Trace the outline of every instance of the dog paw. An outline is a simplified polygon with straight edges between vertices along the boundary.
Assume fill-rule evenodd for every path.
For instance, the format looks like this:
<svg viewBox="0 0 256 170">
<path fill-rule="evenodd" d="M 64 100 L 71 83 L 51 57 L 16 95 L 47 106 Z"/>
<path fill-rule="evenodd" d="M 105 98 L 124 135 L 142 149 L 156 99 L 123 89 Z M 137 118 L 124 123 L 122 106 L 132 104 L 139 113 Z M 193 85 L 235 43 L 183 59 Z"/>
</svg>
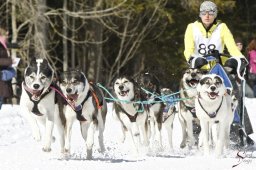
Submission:
<svg viewBox="0 0 256 170">
<path fill-rule="evenodd" d="M 182 149 L 186 147 L 186 144 L 185 143 L 181 143 L 180 145 L 180 149 L 181 147 Z"/>
<path fill-rule="evenodd" d="M 41 149 L 45 152 L 51 152 L 51 148 L 45 147 L 44 147 Z"/>
<path fill-rule="evenodd" d="M 87 160 L 91 160 L 92 158 L 92 149 L 87 149 L 87 154 L 86 158 Z"/>
<path fill-rule="evenodd" d="M 101 146 L 99 150 L 100 153 L 104 153 L 106 150 L 104 146 Z"/>
<path fill-rule="evenodd" d="M 64 149 L 61 154 L 61 158 L 65 160 L 71 159 L 69 158 L 71 157 L 70 150 L 66 149 Z"/>
</svg>

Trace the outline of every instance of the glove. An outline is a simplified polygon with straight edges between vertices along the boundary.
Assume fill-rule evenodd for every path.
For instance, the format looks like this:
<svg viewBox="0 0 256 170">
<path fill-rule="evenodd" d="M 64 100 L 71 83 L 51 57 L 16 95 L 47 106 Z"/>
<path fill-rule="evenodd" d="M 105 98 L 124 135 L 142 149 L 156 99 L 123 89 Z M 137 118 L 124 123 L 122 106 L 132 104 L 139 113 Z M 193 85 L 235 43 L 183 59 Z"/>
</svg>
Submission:
<svg viewBox="0 0 256 170">
<path fill-rule="evenodd" d="M 206 59 L 203 57 L 195 57 L 191 56 L 188 61 L 188 63 L 190 66 L 190 68 L 196 68 L 200 69 L 200 68 L 208 63 Z"/>
<path fill-rule="evenodd" d="M 240 72 L 241 72 L 245 69 L 248 64 L 248 63 L 247 59 L 243 57 L 243 58 L 236 57 L 232 57 L 228 59 L 225 63 L 224 67 L 228 73 L 233 74 L 240 74 Z"/>
</svg>

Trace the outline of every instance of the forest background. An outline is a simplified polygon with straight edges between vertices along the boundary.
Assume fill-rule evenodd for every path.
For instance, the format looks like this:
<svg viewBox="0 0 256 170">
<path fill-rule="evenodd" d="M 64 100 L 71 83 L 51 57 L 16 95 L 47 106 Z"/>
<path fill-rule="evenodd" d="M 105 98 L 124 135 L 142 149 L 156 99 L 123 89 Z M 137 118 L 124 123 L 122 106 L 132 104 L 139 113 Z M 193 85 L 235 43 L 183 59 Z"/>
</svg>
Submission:
<svg viewBox="0 0 256 170">
<path fill-rule="evenodd" d="M 57 74 L 70 68 L 78 68 L 84 71 L 90 81 L 102 83 L 106 88 L 110 88 L 113 78 L 121 74 L 126 74 L 134 76 L 145 70 L 149 70 L 155 73 L 158 77 L 161 83 L 162 87 L 168 87 L 176 92 L 182 73 L 188 67 L 183 54 L 184 48 L 184 34 L 188 23 L 193 22 L 198 18 L 198 13 L 199 6 L 202 0 L 0 0 L 0 26 L 6 28 L 9 32 L 9 46 L 11 49 L 11 56 L 14 58 L 18 57 L 22 59 L 17 69 L 18 73 L 17 78 L 13 80 L 17 90 L 19 91 L 19 86 L 23 79 L 23 73 L 31 57 L 36 56 L 48 58 Z M 214 0 L 218 7 L 218 18 L 225 22 L 235 37 L 242 37 L 245 47 L 251 39 L 256 36 L 256 0 Z M 247 51 L 243 51 L 245 56 Z"/>
</svg>

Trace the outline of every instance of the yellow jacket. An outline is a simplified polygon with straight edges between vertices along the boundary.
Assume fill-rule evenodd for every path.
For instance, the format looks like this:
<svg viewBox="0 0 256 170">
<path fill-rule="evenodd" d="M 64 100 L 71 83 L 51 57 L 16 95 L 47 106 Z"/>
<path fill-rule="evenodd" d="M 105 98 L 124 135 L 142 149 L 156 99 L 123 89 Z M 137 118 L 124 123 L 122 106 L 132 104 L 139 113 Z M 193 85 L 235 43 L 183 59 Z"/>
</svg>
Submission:
<svg viewBox="0 0 256 170">
<path fill-rule="evenodd" d="M 237 47 L 235 43 L 234 39 L 230 31 L 225 23 L 220 23 L 222 22 L 218 20 L 213 24 L 211 28 L 207 31 L 206 30 L 201 22 L 197 21 L 188 25 L 185 34 L 184 41 L 185 47 L 184 54 L 187 61 L 188 61 L 190 57 L 194 55 L 196 53 L 195 52 L 200 48 L 195 46 L 201 42 L 195 42 L 201 40 L 195 40 L 195 35 L 193 34 L 197 31 L 193 31 L 197 28 L 199 35 L 201 32 L 200 36 L 207 40 L 207 39 L 211 39 L 212 34 L 218 29 L 220 34 L 219 35 L 221 40 L 218 42 L 223 50 L 218 52 L 222 53 L 225 45 L 227 49 L 231 56 L 238 57 L 244 57 Z"/>
</svg>

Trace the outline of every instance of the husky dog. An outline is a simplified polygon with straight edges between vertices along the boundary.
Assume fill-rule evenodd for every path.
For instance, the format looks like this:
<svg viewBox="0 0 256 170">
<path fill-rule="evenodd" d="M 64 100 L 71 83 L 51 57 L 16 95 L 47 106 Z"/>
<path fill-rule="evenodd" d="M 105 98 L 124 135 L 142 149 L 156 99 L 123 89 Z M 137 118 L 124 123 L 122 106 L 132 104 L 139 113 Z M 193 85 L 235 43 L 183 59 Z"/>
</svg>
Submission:
<svg viewBox="0 0 256 170">
<path fill-rule="evenodd" d="M 173 130 L 173 123 L 175 116 L 176 113 L 178 113 L 177 107 L 177 103 L 173 100 L 175 97 L 175 96 L 170 94 L 174 93 L 168 88 L 162 88 L 161 91 L 161 97 L 162 95 L 164 102 L 165 100 L 165 107 L 163 113 L 163 124 L 166 129 L 168 137 L 169 144 L 171 151 L 173 148 L 172 134 Z"/>
<path fill-rule="evenodd" d="M 115 95 L 119 101 L 114 102 L 113 107 L 113 116 L 119 120 L 122 132 L 121 141 L 124 142 L 126 135 L 125 137 L 125 132 L 127 129 L 132 138 L 135 149 L 138 154 L 140 148 L 140 144 L 142 144 L 146 146 L 148 145 L 147 126 L 148 110 L 146 106 L 144 104 L 136 103 L 137 101 L 146 100 L 142 98 L 141 92 L 137 85 L 135 84 L 134 80 L 127 76 L 120 76 L 115 79 L 113 87 Z"/>
<path fill-rule="evenodd" d="M 193 129 L 196 129 L 193 127 L 197 127 L 200 128 L 199 126 L 199 122 L 196 115 L 195 108 L 195 97 L 197 96 L 197 92 L 196 88 L 199 81 L 202 76 L 202 72 L 198 69 L 188 68 L 183 75 L 183 76 L 180 83 L 180 95 L 181 99 L 185 99 L 180 101 L 180 105 L 179 118 L 181 124 L 183 137 L 182 135 L 182 141 L 180 145 L 181 149 L 185 147 L 188 140 L 188 146 L 191 148 L 195 143 L 195 139 L 193 133 Z"/>
<path fill-rule="evenodd" d="M 38 123 L 41 123 L 45 128 L 43 151 L 48 152 L 51 150 L 52 134 L 53 128 L 55 123 L 60 133 L 60 137 L 61 149 L 65 148 L 64 147 L 63 128 L 62 122 L 63 122 L 59 113 L 59 109 L 55 101 L 55 91 L 50 88 L 52 84 L 54 73 L 52 68 L 46 59 L 37 59 L 33 58 L 25 70 L 24 75 L 24 81 L 22 84 L 22 91 L 20 103 L 21 108 L 24 116 L 27 120 L 31 127 L 32 131 L 33 138 L 40 142 L 41 138 L 40 128 Z"/>
<path fill-rule="evenodd" d="M 99 145 L 102 153 L 105 151 L 103 136 L 105 125 L 107 110 L 107 106 L 102 92 L 95 84 L 89 83 L 85 75 L 81 71 L 73 70 L 64 72 L 61 76 L 60 83 L 60 87 L 67 100 L 67 104 L 64 108 L 64 112 L 66 120 L 65 129 L 65 153 L 67 156 L 70 154 L 70 150 L 71 134 L 72 126 L 75 120 L 80 121 L 80 124 L 82 136 L 86 142 L 87 150 L 87 159 L 92 159 L 92 150 L 94 142 L 94 138 L 96 130 L 98 130 L 98 135 Z"/>
<path fill-rule="evenodd" d="M 232 98 L 227 92 L 225 86 L 221 77 L 215 74 L 211 74 L 207 75 L 203 75 L 197 87 L 198 95 L 195 101 L 195 107 L 197 114 L 198 118 L 199 118 L 202 131 L 201 132 L 200 137 L 202 137 L 203 142 L 204 154 L 209 155 L 210 150 L 209 146 L 209 142 L 210 134 L 214 135 L 215 139 L 215 152 L 217 157 L 221 156 L 224 146 L 229 143 L 229 139 L 230 127 L 234 117 L 234 114 L 232 110 Z M 218 127 L 214 129 L 213 126 Z M 217 131 L 211 131 L 215 129 Z"/>
<path fill-rule="evenodd" d="M 150 138 L 150 144 L 155 144 L 153 143 L 157 134 L 158 140 L 160 144 L 161 149 L 162 147 L 162 139 L 161 135 L 162 123 L 163 113 L 164 107 L 164 103 L 161 98 L 160 84 L 155 74 L 147 72 L 140 74 L 137 80 L 136 80 L 142 89 L 143 90 L 143 94 L 145 97 L 148 103 L 149 108 L 149 112 Z"/>
</svg>

